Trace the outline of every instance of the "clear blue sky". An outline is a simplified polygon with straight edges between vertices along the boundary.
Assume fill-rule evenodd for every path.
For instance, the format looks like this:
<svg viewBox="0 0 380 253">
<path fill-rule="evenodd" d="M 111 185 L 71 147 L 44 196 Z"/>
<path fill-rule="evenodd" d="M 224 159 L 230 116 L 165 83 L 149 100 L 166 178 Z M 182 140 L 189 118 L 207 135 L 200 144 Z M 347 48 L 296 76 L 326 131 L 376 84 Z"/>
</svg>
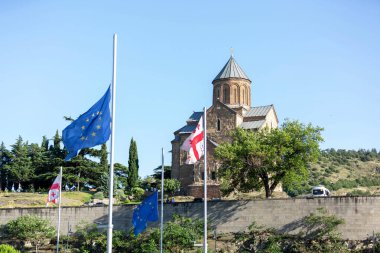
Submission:
<svg viewBox="0 0 380 253">
<path fill-rule="evenodd" d="M 127 164 L 129 144 L 132 137 L 137 141 L 140 163 L 140 176 L 149 175 L 161 162 L 161 147 L 170 151 L 174 131 L 181 127 L 192 112 L 210 106 L 212 101 L 212 81 L 230 57 L 229 48 L 234 47 L 236 60 L 253 82 L 252 99 L 253 106 L 275 104 L 280 123 L 286 118 L 325 127 L 323 148 L 364 149 L 380 148 L 379 118 L 380 98 L 380 1 L 369 1 L 194 1 L 25 1 L 0 1 L 0 105 L 1 111 L 0 140 L 10 147 L 19 135 L 30 142 L 41 143 L 42 136 L 53 137 L 57 129 L 61 132 L 66 125 L 63 116 L 77 117 L 84 112 L 102 96 L 111 80 L 112 68 L 112 37 L 114 32 L 118 33 L 117 105 L 116 118 L 116 162 Z M 165 164 L 170 164 L 171 157 L 168 153 Z"/>
</svg>

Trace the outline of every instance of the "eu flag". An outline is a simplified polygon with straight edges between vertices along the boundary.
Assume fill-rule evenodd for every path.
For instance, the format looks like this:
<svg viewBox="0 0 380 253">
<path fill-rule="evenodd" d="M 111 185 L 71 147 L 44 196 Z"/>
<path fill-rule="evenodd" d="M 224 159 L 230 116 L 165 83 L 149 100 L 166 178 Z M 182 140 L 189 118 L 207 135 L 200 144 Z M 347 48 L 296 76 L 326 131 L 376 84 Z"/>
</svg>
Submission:
<svg viewBox="0 0 380 253">
<path fill-rule="evenodd" d="M 135 208 L 132 221 L 134 228 L 134 232 L 135 236 L 136 236 L 146 229 L 147 225 L 147 221 L 157 221 L 158 219 L 158 193 L 156 190 L 154 193 L 145 199 L 143 201 L 139 206 Z"/>
<path fill-rule="evenodd" d="M 65 159 L 67 161 L 77 155 L 78 151 L 84 148 L 88 148 L 93 147 L 97 145 L 105 143 L 109 138 L 111 131 L 111 118 L 110 109 L 111 87 L 109 87 L 107 91 L 101 99 L 95 104 L 86 112 L 64 129 L 62 133 L 62 139 L 65 146 L 69 153 Z"/>
</svg>

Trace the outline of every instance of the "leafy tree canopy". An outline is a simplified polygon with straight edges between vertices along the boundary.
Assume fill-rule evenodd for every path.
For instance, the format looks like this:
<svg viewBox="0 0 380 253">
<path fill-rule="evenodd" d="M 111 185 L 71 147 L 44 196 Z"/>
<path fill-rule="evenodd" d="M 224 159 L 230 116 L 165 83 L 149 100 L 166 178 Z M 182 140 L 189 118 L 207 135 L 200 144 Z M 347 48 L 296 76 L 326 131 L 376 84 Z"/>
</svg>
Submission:
<svg viewBox="0 0 380 253">
<path fill-rule="evenodd" d="M 244 192 L 255 190 L 265 189 L 266 197 L 269 198 L 279 183 L 287 184 L 288 189 L 306 180 L 308 173 L 308 163 L 316 161 L 320 153 L 319 147 L 319 143 L 323 141 L 321 134 L 322 128 L 302 124 L 297 121 L 287 121 L 279 129 L 265 129 L 258 131 L 243 130 L 239 128 L 232 132 L 232 142 L 222 144 L 215 149 L 215 156 L 220 160 L 221 164 L 219 171 L 222 180 L 224 193 L 230 193 L 235 189 Z"/>
<path fill-rule="evenodd" d="M 6 233 L 8 238 L 16 240 L 23 241 L 30 240 L 35 246 L 37 252 L 39 246 L 41 246 L 45 239 L 52 238 L 55 234 L 55 228 L 50 225 L 50 220 L 40 218 L 36 216 L 32 216 L 26 215 L 28 216 L 22 216 L 18 218 L 7 223 L 5 227 Z"/>
<path fill-rule="evenodd" d="M 154 170 L 154 174 L 152 175 L 155 179 L 160 180 L 161 178 L 161 171 L 162 167 L 161 165 L 157 167 Z M 170 179 L 171 177 L 171 166 L 164 166 L 164 179 Z"/>
</svg>

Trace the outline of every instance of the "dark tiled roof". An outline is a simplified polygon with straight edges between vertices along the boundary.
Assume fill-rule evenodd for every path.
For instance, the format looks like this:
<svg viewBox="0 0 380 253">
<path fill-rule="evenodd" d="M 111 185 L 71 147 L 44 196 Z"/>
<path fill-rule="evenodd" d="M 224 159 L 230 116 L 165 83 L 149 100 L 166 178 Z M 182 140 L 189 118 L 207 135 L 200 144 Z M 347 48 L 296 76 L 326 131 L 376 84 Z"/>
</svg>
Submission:
<svg viewBox="0 0 380 253">
<path fill-rule="evenodd" d="M 193 113 L 189 118 L 187 121 L 199 121 L 200 117 L 201 118 L 203 114 L 203 112 L 193 112 Z"/>
<path fill-rule="evenodd" d="M 197 125 L 186 125 L 184 126 L 175 132 L 178 132 L 178 134 L 188 133 L 192 133 L 194 129 L 195 129 Z"/>
<path fill-rule="evenodd" d="M 228 78 L 240 78 L 250 80 L 241 67 L 236 63 L 235 59 L 231 56 L 230 58 L 223 68 L 219 73 L 214 79 L 214 81 L 216 80 Z"/>
<path fill-rule="evenodd" d="M 244 114 L 244 117 L 251 117 L 262 116 L 266 116 L 270 110 L 273 106 L 274 105 L 269 105 L 265 106 L 253 107 Z"/>
</svg>

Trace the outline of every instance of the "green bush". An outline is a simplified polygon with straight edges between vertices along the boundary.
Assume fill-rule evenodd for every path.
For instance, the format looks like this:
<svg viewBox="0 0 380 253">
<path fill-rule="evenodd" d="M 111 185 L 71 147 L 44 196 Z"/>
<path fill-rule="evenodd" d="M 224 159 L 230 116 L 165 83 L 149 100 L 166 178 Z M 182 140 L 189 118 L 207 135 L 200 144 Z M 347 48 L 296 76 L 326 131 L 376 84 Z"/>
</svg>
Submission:
<svg viewBox="0 0 380 253">
<path fill-rule="evenodd" d="M 142 199 L 144 195 L 145 191 L 145 190 L 139 187 L 133 187 L 131 191 L 131 195 L 132 194 L 134 199 Z"/>
<path fill-rule="evenodd" d="M 97 192 L 91 197 L 94 199 L 104 199 L 104 195 L 103 192 Z"/>
<path fill-rule="evenodd" d="M 371 194 L 368 190 L 366 191 L 358 190 L 354 190 L 346 194 L 346 196 L 354 197 L 357 196 L 370 196 Z"/>
<path fill-rule="evenodd" d="M 348 249 L 344 242 L 337 231 L 337 227 L 345 221 L 333 215 L 329 215 L 325 209 L 318 209 L 316 212 L 304 217 L 293 231 L 299 230 L 299 234 L 292 234 L 282 233 L 274 229 L 257 226 L 254 221 L 248 228 L 248 232 L 240 232 L 235 234 L 235 245 L 239 245 L 239 249 L 235 252 L 250 252 L 273 253 L 287 252 L 300 253 L 315 253 L 334 252 L 339 253 L 348 252 Z"/>
<path fill-rule="evenodd" d="M 15 242 L 19 242 L 23 246 L 26 240 L 30 241 L 35 247 L 37 252 L 40 246 L 44 243 L 46 239 L 51 239 L 55 234 L 55 228 L 50 225 L 50 220 L 40 218 L 36 216 L 32 216 L 26 215 L 28 216 L 22 216 L 16 219 L 9 222 L 5 226 L 5 233 L 7 238 L 11 239 Z"/>
<path fill-rule="evenodd" d="M 175 252 L 188 252 L 193 249 L 193 242 L 202 238 L 203 228 L 203 223 L 198 220 L 193 221 L 192 219 L 174 215 L 172 220 L 166 223 L 164 227 L 164 253 Z M 147 230 L 135 237 L 132 230 L 128 233 L 121 231 L 114 230 L 113 235 L 113 250 L 116 252 L 152 253 L 158 253 L 160 234 L 160 228 L 147 229 Z M 106 251 L 106 240 L 107 242 L 106 232 L 99 231 L 95 225 L 83 224 L 78 226 L 75 234 L 70 239 L 71 248 L 78 250 L 72 252 L 81 252 L 102 253 Z"/>
<path fill-rule="evenodd" d="M 124 190 L 120 189 L 116 189 L 118 190 L 115 190 L 114 194 L 117 199 L 120 200 L 125 200 L 126 198 L 126 194 L 125 196 Z"/>
<path fill-rule="evenodd" d="M 19 253 L 21 252 L 17 250 L 13 247 L 9 245 L 5 244 L 1 244 L 0 247 L 0 253 Z"/>
</svg>

